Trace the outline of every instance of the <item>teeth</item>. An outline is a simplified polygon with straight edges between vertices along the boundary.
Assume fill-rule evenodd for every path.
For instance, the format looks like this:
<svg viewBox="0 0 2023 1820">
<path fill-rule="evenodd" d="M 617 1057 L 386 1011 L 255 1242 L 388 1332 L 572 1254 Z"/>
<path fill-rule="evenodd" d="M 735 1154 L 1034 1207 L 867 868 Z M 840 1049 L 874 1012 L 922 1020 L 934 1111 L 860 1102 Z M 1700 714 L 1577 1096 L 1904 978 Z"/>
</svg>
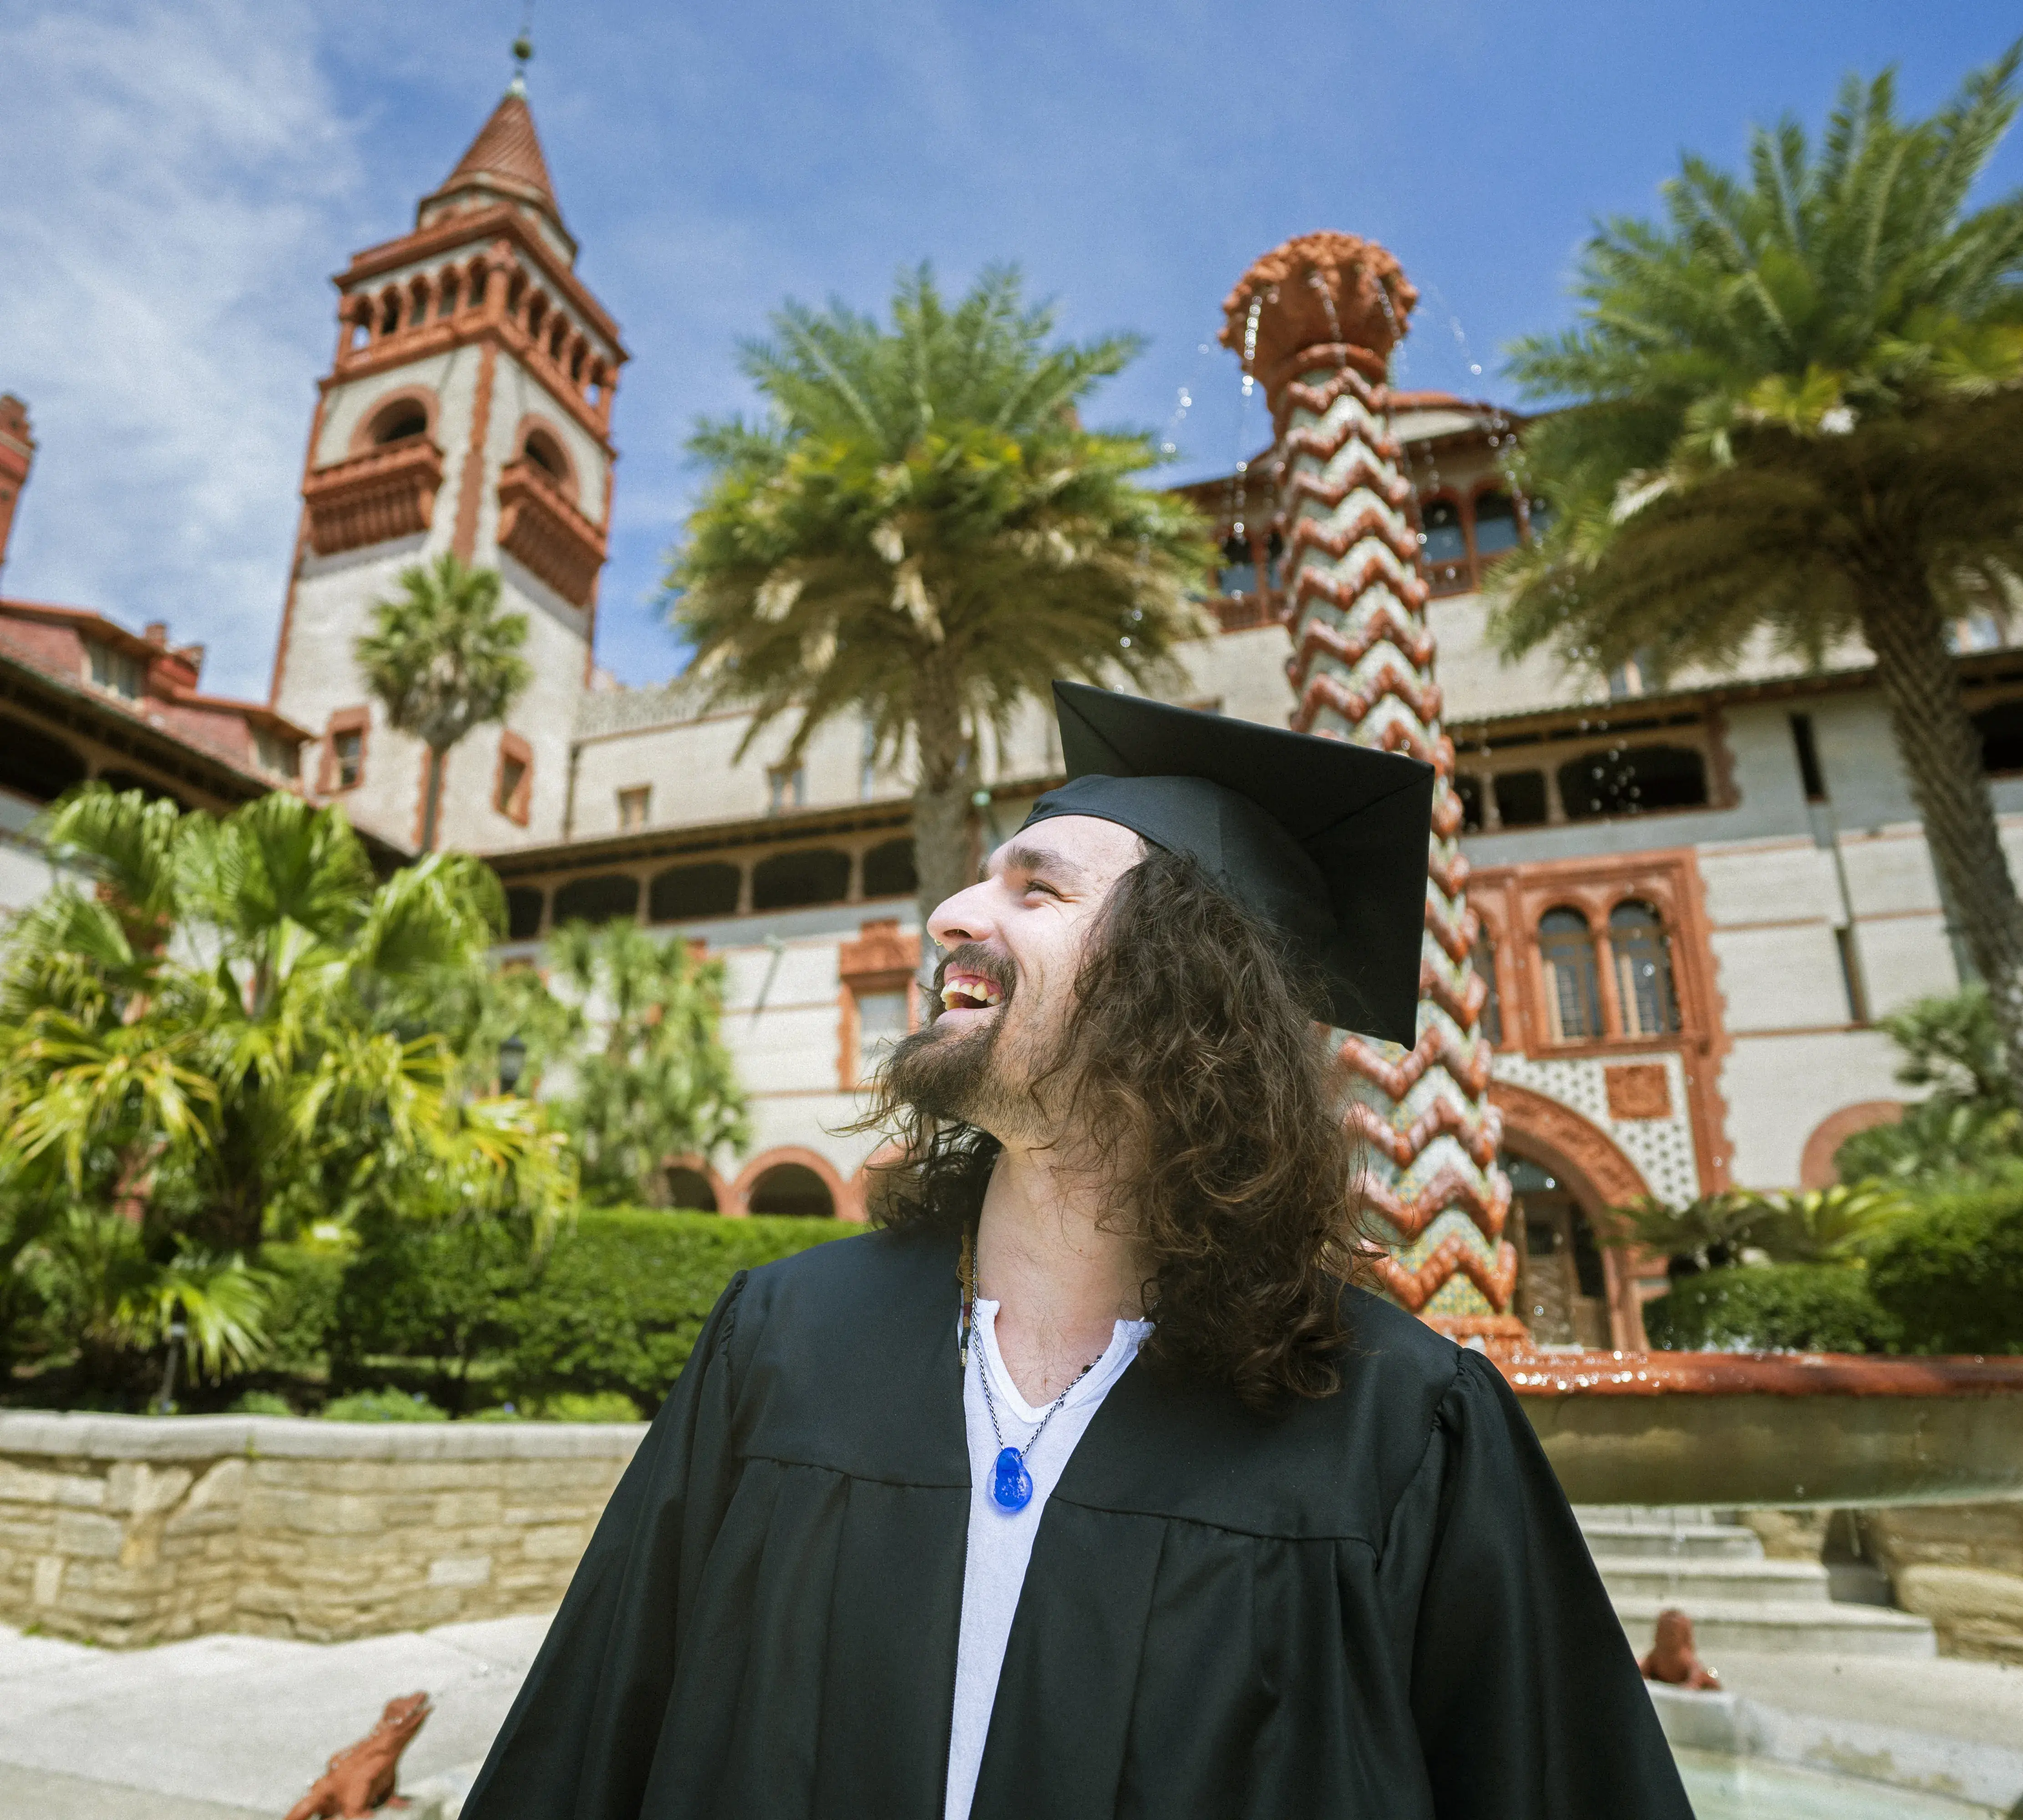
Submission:
<svg viewBox="0 0 2023 1820">
<path fill-rule="evenodd" d="M 990 1008 L 1002 1003 L 1002 990 L 981 979 L 966 979 L 960 982 L 946 984 L 940 992 L 945 1010 L 963 1008 Z"/>
</svg>

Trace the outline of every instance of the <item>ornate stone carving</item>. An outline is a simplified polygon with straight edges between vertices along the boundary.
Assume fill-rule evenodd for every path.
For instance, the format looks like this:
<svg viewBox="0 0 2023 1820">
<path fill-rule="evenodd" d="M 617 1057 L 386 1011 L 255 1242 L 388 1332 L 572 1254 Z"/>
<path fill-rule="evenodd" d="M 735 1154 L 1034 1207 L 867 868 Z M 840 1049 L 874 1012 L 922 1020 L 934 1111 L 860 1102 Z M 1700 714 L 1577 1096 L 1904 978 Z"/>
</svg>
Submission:
<svg viewBox="0 0 2023 1820">
<path fill-rule="evenodd" d="M 603 532 L 562 494 L 551 477 L 534 462 L 523 457 L 503 469 L 499 486 L 499 544 L 574 606 L 589 605 L 607 548 Z"/>
<path fill-rule="evenodd" d="M 444 470 L 442 451 L 432 440 L 419 437 L 361 455 L 309 473 L 302 486 L 310 546 L 321 556 L 423 532 L 429 528 Z"/>
<path fill-rule="evenodd" d="M 1604 1084 L 1609 1114 L 1612 1118 L 1623 1120 L 1661 1119 L 1670 1116 L 1673 1110 L 1667 1070 L 1662 1063 L 1611 1064 L 1604 1069 Z"/>
<path fill-rule="evenodd" d="M 1391 349 L 1403 336 L 1418 294 L 1389 250 L 1359 236 L 1323 230 L 1291 239 L 1255 261 L 1223 303 L 1226 322 L 1220 338 L 1275 396 L 1310 353 L 1309 367 L 1355 365 L 1371 378 L 1382 379 Z"/>
</svg>

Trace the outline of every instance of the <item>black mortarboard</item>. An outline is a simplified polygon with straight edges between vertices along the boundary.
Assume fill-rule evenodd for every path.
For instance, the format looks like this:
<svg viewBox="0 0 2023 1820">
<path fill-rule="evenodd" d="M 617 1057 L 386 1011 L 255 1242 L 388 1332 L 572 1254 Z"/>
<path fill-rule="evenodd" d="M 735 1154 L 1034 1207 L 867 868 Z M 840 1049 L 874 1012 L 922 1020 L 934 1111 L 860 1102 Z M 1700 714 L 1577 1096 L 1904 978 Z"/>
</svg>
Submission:
<svg viewBox="0 0 2023 1820">
<path fill-rule="evenodd" d="M 1244 906 L 1288 939 L 1295 956 L 1321 976 L 1331 1024 L 1409 1046 L 1414 1041 L 1434 770 L 1403 755 L 1059 681 L 1053 686 L 1068 784 L 1040 796 L 1025 825 L 1056 816 L 1082 814 L 1118 823 L 1161 848 L 1194 857 Z"/>
</svg>

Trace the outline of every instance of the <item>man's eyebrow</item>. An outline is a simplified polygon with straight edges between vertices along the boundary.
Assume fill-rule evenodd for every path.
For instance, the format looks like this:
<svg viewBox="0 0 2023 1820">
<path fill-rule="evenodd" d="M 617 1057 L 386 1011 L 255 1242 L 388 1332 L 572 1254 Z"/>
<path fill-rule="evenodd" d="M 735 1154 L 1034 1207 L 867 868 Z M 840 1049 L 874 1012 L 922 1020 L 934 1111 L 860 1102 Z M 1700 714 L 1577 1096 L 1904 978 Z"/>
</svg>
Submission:
<svg viewBox="0 0 2023 1820">
<path fill-rule="evenodd" d="M 1088 882 L 1085 872 L 1058 851 L 1019 842 L 1003 849 L 1001 870 L 1028 873 L 1046 873 L 1072 888 L 1081 886 Z"/>
</svg>

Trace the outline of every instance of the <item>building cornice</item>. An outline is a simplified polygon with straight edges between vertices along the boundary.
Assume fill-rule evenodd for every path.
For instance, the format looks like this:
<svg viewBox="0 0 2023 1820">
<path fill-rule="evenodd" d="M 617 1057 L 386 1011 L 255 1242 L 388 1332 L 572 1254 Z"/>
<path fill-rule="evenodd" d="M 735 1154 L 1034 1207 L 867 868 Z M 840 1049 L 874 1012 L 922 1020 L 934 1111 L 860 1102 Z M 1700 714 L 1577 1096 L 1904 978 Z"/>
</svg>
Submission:
<svg viewBox="0 0 2023 1820">
<path fill-rule="evenodd" d="M 346 295 L 372 280 L 412 264 L 426 262 L 462 247 L 508 239 L 532 261 L 609 344 L 609 356 L 617 365 L 630 360 L 617 324 L 571 267 L 562 260 L 516 206 L 503 205 L 457 214 L 357 253 L 344 271 L 332 275 L 331 282 Z"/>
</svg>

